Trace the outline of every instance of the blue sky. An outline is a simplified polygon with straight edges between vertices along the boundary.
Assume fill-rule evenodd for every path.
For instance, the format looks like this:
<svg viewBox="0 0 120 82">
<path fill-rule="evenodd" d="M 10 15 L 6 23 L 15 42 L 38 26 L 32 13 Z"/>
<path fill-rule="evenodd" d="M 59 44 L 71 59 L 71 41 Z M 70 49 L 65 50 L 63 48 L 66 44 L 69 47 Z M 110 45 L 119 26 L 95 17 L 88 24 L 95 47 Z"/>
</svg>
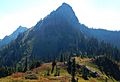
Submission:
<svg viewBox="0 0 120 82">
<path fill-rule="evenodd" d="M 2 38 L 6 35 L 8 35 L 12 33 L 19 25 L 24 26 L 29 28 L 33 26 L 42 18 L 43 18 L 58 7 L 64 2 L 65 2 L 72 6 L 73 10 L 75 11 L 76 15 L 78 18 L 80 23 L 84 24 L 89 27 L 92 28 L 99 28 L 111 30 L 120 30 L 120 0 L 0 0 L 0 38 Z"/>
</svg>

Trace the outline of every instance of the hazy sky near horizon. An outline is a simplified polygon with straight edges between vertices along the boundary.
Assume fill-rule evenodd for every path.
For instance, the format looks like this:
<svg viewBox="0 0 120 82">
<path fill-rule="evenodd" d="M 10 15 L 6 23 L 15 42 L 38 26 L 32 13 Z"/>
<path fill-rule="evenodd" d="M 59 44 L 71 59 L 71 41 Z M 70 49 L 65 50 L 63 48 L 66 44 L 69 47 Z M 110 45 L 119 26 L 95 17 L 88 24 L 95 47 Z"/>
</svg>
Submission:
<svg viewBox="0 0 120 82">
<path fill-rule="evenodd" d="M 0 39 L 4 37 L 5 35 L 9 35 L 10 34 L 20 26 L 20 25 L 26 27 L 30 28 L 31 27 L 35 25 L 40 19 L 45 17 L 46 16 L 52 11 L 56 9 L 64 2 L 65 2 L 72 6 L 73 10 L 74 10 L 76 15 L 78 18 L 80 23 L 84 24 L 89 27 L 92 28 L 99 28 L 111 30 L 120 30 L 120 0 L 0 0 Z"/>
</svg>

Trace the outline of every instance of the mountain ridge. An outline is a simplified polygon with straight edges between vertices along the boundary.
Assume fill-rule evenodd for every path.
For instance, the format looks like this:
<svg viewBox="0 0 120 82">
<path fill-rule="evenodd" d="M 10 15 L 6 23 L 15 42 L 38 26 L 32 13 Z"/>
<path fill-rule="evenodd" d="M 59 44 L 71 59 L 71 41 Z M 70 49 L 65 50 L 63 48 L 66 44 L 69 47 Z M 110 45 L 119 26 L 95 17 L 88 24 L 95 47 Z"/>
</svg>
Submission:
<svg viewBox="0 0 120 82">
<path fill-rule="evenodd" d="M 60 58 L 58 57 L 62 54 L 68 53 L 67 54 L 68 57 L 74 53 L 78 55 L 80 54 L 94 57 L 96 55 L 104 55 L 106 54 L 117 60 L 119 60 L 120 56 L 120 52 L 115 48 L 110 45 L 103 42 L 98 42 L 98 40 L 94 38 L 92 38 L 84 34 L 84 32 L 78 27 L 80 27 L 79 24 L 80 24 L 74 12 L 71 7 L 67 6 L 66 5 L 68 4 L 62 4 L 60 7 L 51 13 L 42 20 L 39 21 L 35 26 L 23 33 L 19 35 L 17 39 L 15 39 L 15 41 L 8 45 L 4 48 L 0 50 L 0 57 L 1 63 L 0 61 L 0 66 L 4 65 L 7 66 L 14 66 L 18 64 L 19 63 L 22 67 L 24 63 L 25 64 L 26 58 L 31 59 L 35 58 L 36 60 L 40 60 L 44 62 L 48 62 Z M 59 10 L 64 10 L 64 5 L 65 5 L 66 9 L 70 9 L 70 12 L 66 12 L 66 10 L 65 11 L 66 14 L 60 12 Z M 67 14 L 71 14 L 67 16 L 66 16 Z M 30 60 L 29 62 L 31 62 Z"/>
<path fill-rule="evenodd" d="M 1 64 L 4 65 L 9 65 L 7 66 L 13 65 L 13 62 L 11 61 L 17 62 L 22 61 L 22 58 L 26 57 L 26 55 L 30 55 L 31 58 L 33 56 L 44 61 L 46 60 L 48 61 L 52 60 L 57 57 L 58 57 L 61 51 L 63 52 L 68 51 L 74 51 L 76 48 L 73 49 L 72 47 L 77 45 L 84 36 L 82 34 L 78 28 L 75 28 L 76 24 L 71 23 L 72 20 L 68 21 L 66 17 L 64 19 L 64 13 L 59 12 L 57 8 L 56 11 L 54 11 L 51 13 L 46 17 L 42 20 L 39 21 L 34 27 L 22 34 L 18 36 L 18 38 L 6 48 L 2 49 L 0 53 L 2 57 L 6 59 L 6 61 L 2 60 L 2 58 L 0 58 L 2 62 L 3 61 L 5 62 Z M 5 49 L 10 50 L 11 53 L 8 53 L 8 51 L 6 52 L 2 52 L 3 51 L 7 50 Z M 60 8 L 64 9 L 63 7 L 64 3 L 63 5 L 59 7 L 59 10 L 61 10 Z M 74 12 L 70 6 L 70 12 Z M 74 13 L 72 16 L 76 17 Z M 11 51 L 11 49 L 15 51 L 12 52 Z M 9 60 L 10 58 L 11 60 L 10 62 Z M 65 13 L 67 13 L 66 10 Z M 79 24 L 78 22 L 76 23 Z M 6 53 L 7 53 L 7 57 L 6 54 Z M 67 7 L 69 7 L 68 5 Z M 77 21 L 79 20 L 75 20 Z M 72 24 L 74 25 L 71 25 Z M 14 49 L 15 47 L 15 50 Z M 47 60 L 48 59 L 50 60 Z"/>
<path fill-rule="evenodd" d="M 80 29 L 85 35 L 96 38 L 100 41 L 103 41 L 109 43 L 114 46 L 119 48 L 120 50 L 120 42 L 119 44 L 120 38 L 120 31 L 112 31 L 104 29 L 99 29 L 89 28 L 83 24 L 80 24 Z"/>
<path fill-rule="evenodd" d="M 17 38 L 17 36 L 21 33 L 22 33 L 28 29 L 25 27 L 19 26 L 12 34 L 8 35 L 7 35 L 2 39 L 0 41 L 0 47 L 1 47 L 8 44 Z"/>
</svg>

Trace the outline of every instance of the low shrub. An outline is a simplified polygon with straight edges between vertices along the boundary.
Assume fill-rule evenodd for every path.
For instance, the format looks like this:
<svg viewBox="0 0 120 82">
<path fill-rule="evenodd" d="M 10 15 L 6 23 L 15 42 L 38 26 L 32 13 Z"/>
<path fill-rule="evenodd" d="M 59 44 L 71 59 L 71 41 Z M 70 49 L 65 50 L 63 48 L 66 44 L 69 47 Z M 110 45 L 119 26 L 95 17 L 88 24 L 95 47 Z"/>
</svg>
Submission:
<svg viewBox="0 0 120 82">
<path fill-rule="evenodd" d="M 37 75 L 35 74 L 27 74 L 25 77 L 25 79 L 29 79 L 33 80 L 34 79 L 38 79 Z"/>
</svg>

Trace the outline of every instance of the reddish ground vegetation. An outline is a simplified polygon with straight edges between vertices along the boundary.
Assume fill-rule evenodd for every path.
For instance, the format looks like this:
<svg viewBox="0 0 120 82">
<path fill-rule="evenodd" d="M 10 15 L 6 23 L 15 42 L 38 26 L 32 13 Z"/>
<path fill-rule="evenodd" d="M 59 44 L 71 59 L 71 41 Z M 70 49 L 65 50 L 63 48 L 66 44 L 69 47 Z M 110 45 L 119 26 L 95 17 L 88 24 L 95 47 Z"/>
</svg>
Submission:
<svg viewBox="0 0 120 82">
<path fill-rule="evenodd" d="M 20 72 L 17 72 L 13 74 L 12 75 L 13 78 L 18 78 L 24 76 L 24 73 Z"/>
</svg>

